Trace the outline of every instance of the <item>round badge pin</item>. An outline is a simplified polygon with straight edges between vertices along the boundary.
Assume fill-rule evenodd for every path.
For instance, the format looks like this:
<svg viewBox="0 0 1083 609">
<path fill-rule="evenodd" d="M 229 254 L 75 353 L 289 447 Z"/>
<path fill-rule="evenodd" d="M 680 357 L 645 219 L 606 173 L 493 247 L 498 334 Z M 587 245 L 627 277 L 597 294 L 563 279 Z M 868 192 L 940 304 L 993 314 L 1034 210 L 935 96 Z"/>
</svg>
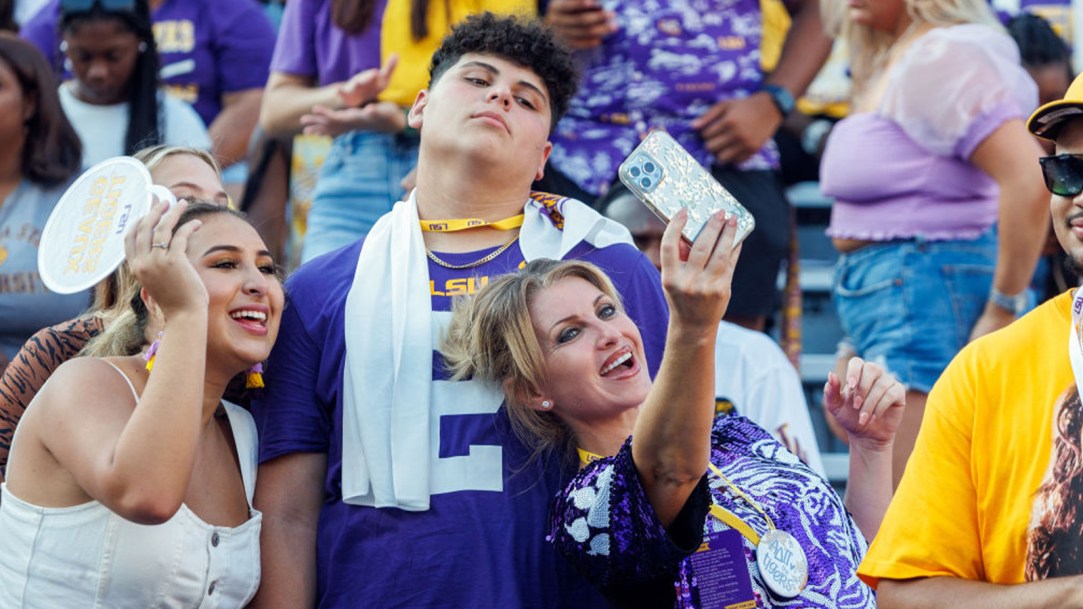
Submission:
<svg viewBox="0 0 1083 609">
<path fill-rule="evenodd" d="M 72 294 L 90 288 L 111 274 L 124 259 L 124 239 L 129 227 L 149 211 L 153 193 L 162 198 L 161 189 L 152 186 L 150 173 L 142 163 L 131 157 L 115 157 L 96 164 L 81 175 L 68 189 L 55 206 L 42 232 L 38 253 L 38 269 L 43 282 L 48 289 L 59 294 Z"/>
<path fill-rule="evenodd" d="M 768 589 L 777 596 L 784 599 L 794 598 L 804 589 L 808 579 L 808 568 L 807 557 L 797 540 L 789 533 L 776 529 L 772 529 L 762 536 L 756 550 L 756 558 L 760 573 Z"/>
</svg>

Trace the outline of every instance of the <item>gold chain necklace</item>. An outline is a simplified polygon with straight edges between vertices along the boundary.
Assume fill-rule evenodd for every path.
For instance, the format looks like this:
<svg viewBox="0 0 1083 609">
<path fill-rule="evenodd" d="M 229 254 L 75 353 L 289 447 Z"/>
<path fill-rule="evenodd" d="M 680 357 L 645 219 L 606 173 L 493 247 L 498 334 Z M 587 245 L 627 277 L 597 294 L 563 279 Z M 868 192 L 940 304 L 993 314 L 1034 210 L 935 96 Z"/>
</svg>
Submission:
<svg viewBox="0 0 1083 609">
<path fill-rule="evenodd" d="M 502 246 L 480 259 L 470 263 L 459 265 L 453 265 L 442 260 L 435 255 L 430 250 L 426 249 L 426 254 L 428 258 L 437 264 L 445 268 L 453 270 L 463 270 L 480 266 L 493 260 L 509 248 L 520 237 L 517 235 Z"/>
</svg>

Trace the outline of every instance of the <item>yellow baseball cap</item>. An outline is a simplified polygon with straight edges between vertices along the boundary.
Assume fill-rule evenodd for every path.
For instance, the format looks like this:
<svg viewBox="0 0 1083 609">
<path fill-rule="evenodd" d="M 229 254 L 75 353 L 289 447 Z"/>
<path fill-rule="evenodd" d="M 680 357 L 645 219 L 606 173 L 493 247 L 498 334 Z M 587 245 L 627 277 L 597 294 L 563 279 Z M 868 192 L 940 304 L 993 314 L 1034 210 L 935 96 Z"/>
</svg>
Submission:
<svg viewBox="0 0 1083 609">
<path fill-rule="evenodd" d="M 1066 92 L 1063 99 L 1047 103 L 1038 108 L 1030 117 L 1027 122 L 1027 129 L 1035 135 L 1050 140 L 1055 139 L 1060 129 L 1066 120 L 1077 117 L 1083 117 L 1083 74 L 1076 77 Z"/>
</svg>

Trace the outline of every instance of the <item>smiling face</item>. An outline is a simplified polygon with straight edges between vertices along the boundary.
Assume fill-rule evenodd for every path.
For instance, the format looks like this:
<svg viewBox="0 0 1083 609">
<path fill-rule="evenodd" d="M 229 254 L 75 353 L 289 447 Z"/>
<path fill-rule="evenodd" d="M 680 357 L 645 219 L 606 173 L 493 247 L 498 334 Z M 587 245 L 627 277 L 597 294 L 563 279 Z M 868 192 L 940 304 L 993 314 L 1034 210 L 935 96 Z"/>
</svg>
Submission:
<svg viewBox="0 0 1083 609">
<path fill-rule="evenodd" d="M 1051 216 L 1053 228 L 1060 245 L 1077 265 L 1083 265 L 1083 193 L 1074 197 L 1067 197 L 1051 194 Z M 1083 154 L 1083 119 L 1077 118 L 1068 121 L 1059 131 L 1056 138 L 1056 154 Z"/>
<path fill-rule="evenodd" d="M 265 245 L 253 227 L 242 219 L 224 213 L 202 216 L 203 225 L 189 238 L 187 253 L 207 289 L 209 297 L 208 320 L 208 362 L 232 373 L 240 372 L 267 358 L 277 336 L 284 299 L 283 289 L 275 273 L 275 265 Z"/>
<path fill-rule="evenodd" d="M 189 199 L 202 200 L 224 206 L 228 205 L 229 199 L 219 176 L 213 168 L 200 158 L 190 154 L 176 153 L 163 158 L 150 172 L 154 183 L 166 186 L 178 199 Z"/>
<path fill-rule="evenodd" d="M 651 384 L 640 334 L 636 326 L 613 299 L 591 283 L 579 277 L 567 277 L 538 292 L 530 305 L 531 320 L 546 363 L 544 387 L 539 388 L 539 401 L 548 400 L 555 404 L 554 412 L 574 429 L 603 423 L 638 407 L 647 397 Z"/>
<path fill-rule="evenodd" d="M 86 21 L 64 31 L 65 54 L 71 62 L 72 72 L 76 79 L 75 93 L 78 98 L 87 103 L 98 105 L 110 105 L 126 101 L 139 53 L 140 39 L 117 18 L 105 18 Z"/>
<path fill-rule="evenodd" d="M 544 83 L 533 71 L 497 56 L 481 54 L 465 54 L 428 89 L 420 92 L 409 114 L 410 126 L 422 130 L 422 146 L 444 154 L 465 154 L 474 159 L 497 164 L 514 176 L 522 175 L 539 179 L 552 146 L 548 141 L 551 117 L 548 95 Z"/>
</svg>

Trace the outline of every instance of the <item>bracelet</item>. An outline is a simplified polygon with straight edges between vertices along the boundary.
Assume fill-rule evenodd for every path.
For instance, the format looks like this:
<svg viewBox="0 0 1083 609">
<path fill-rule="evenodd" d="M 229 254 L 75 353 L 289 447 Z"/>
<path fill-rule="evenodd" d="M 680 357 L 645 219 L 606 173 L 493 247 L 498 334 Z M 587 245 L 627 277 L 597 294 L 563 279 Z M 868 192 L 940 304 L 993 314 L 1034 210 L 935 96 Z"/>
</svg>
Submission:
<svg viewBox="0 0 1083 609">
<path fill-rule="evenodd" d="M 1021 292 L 1013 295 L 1009 295 L 1002 292 L 993 287 L 989 296 L 989 301 L 995 305 L 1017 316 L 1020 315 L 1026 311 L 1029 303 L 1027 292 L 1025 289 Z"/>
<path fill-rule="evenodd" d="M 771 83 L 766 83 L 761 86 L 760 91 L 766 92 L 770 97 L 784 119 L 793 111 L 796 103 L 795 99 L 792 93 L 783 86 Z"/>
<path fill-rule="evenodd" d="M 830 132 L 833 127 L 832 121 L 821 118 L 812 121 L 802 130 L 800 141 L 801 147 L 805 153 L 812 157 L 818 157 L 824 140 Z"/>
</svg>

